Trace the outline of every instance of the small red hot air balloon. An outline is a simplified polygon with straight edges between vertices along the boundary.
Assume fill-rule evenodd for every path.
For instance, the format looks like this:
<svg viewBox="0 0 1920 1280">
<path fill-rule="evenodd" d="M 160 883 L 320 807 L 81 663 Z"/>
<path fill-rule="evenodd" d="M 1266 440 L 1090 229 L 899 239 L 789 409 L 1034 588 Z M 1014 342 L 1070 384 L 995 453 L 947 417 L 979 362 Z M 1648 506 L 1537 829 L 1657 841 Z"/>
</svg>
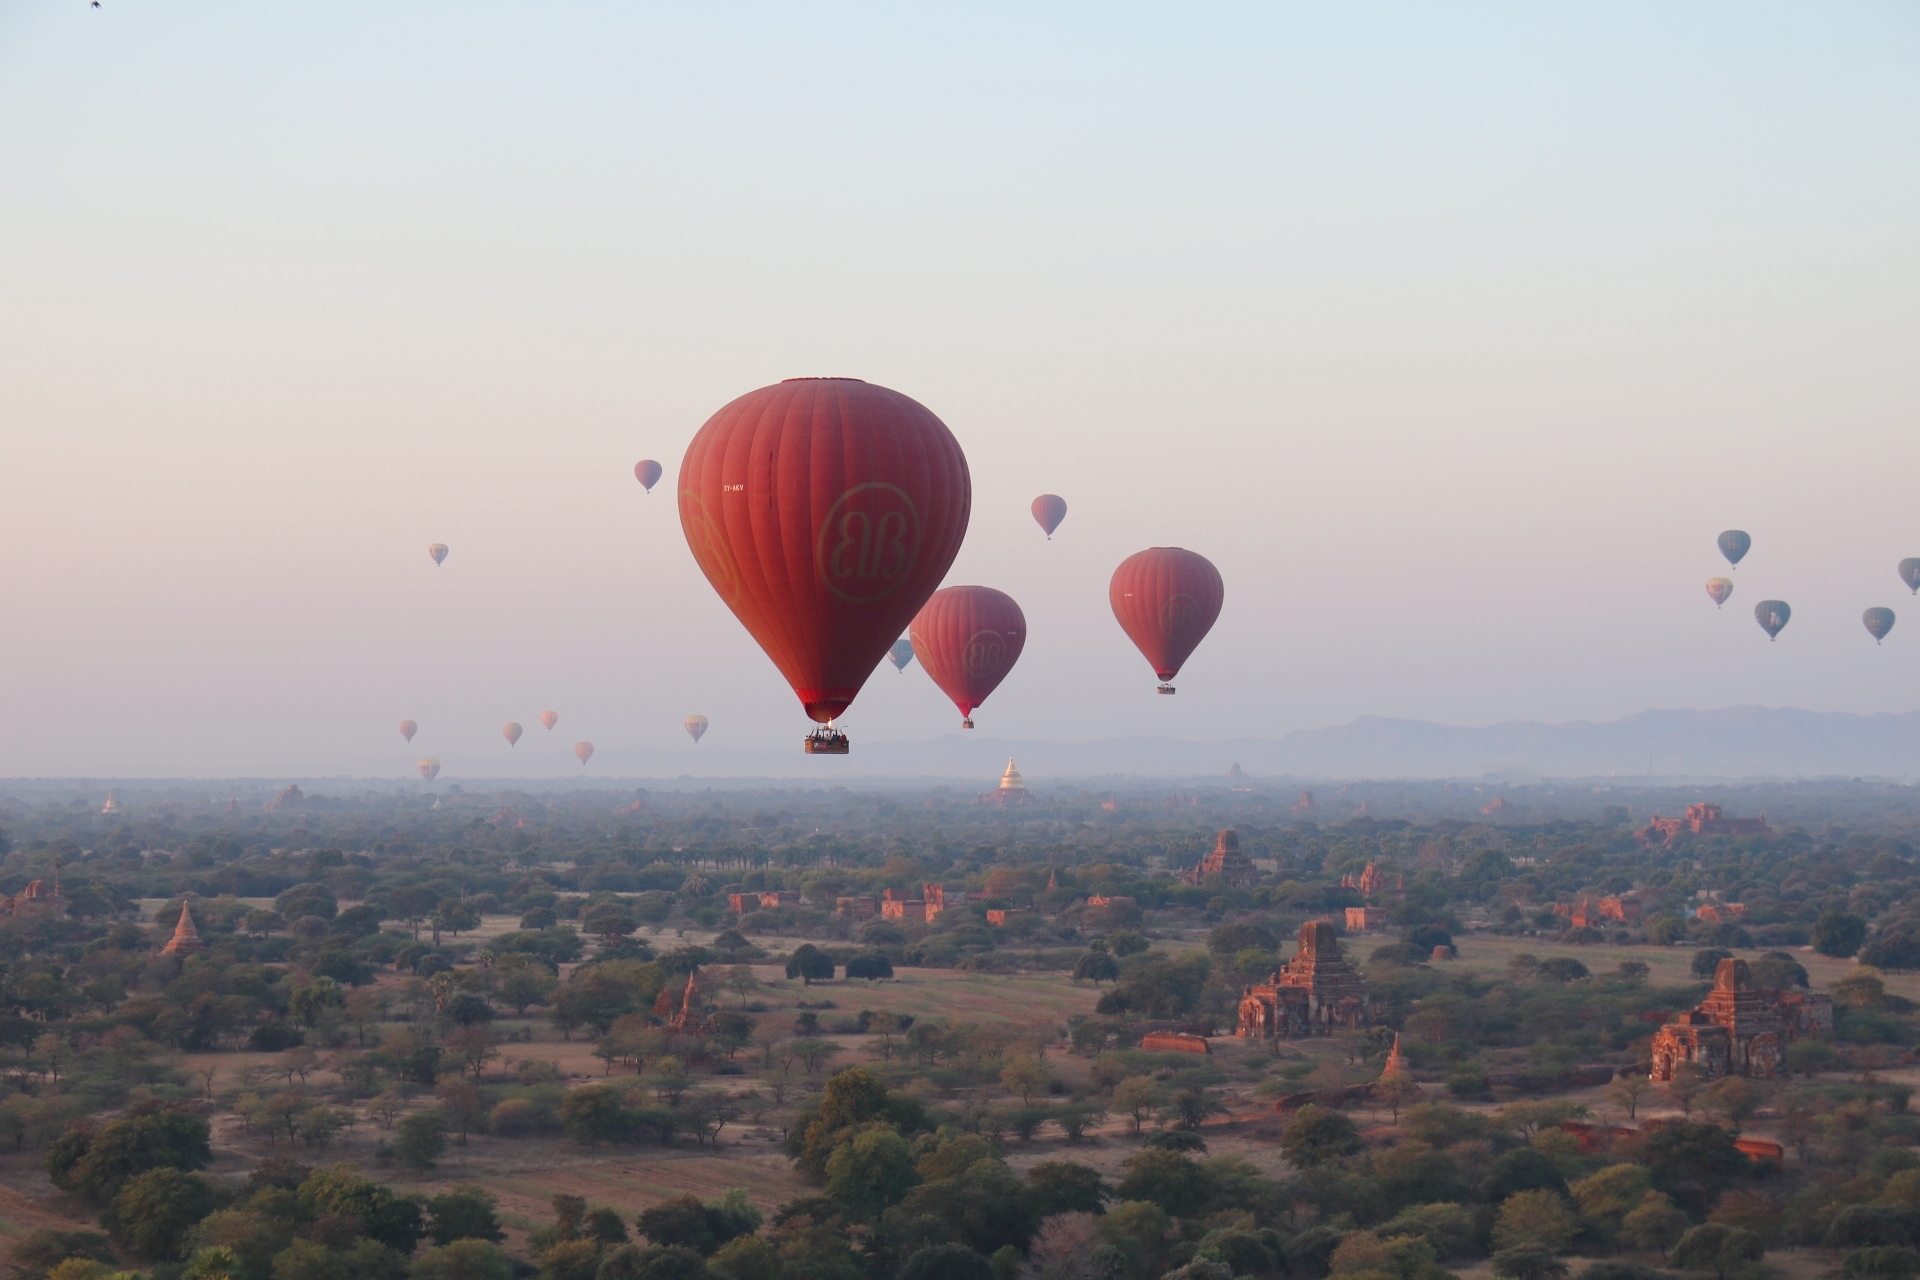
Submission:
<svg viewBox="0 0 1920 1280">
<path fill-rule="evenodd" d="M 417 732 L 418 727 L 416 722 L 410 719 L 399 721 L 399 729 L 405 741 L 410 742 Z"/>
<path fill-rule="evenodd" d="M 1063 499 L 1056 495 L 1044 494 L 1033 500 L 1030 508 L 1033 517 L 1050 539 L 1052 534 L 1064 519 L 1067 512 L 1067 505 Z"/>
<path fill-rule="evenodd" d="M 645 490 L 649 492 L 659 480 L 663 474 L 663 468 L 659 462 L 649 459 L 635 463 L 634 474 Z"/>
<path fill-rule="evenodd" d="M 516 722 L 508 722 L 503 725 L 502 732 L 510 746 L 516 745 L 522 734 L 522 726 Z"/>
<path fill-rule="evenodd" d="M 595 752 L 594 744 L 585 740 L 575 743 L 574 752 L 584 766 Z"/>
<path fill-rule="evenodd" d="M 539 717 L 540 721 L 547 730 L 551 731 L 553 727 L 557 724 L 558 717 L 557 713 L 551 710 L 544 710 Z"/>
<path fill-rule="evenodd" d="M 937 587 L 960 548 L 970 516 L 971 486 L 965 457 L 950 431 L 931 411 L 903 394 L 853 378 L 792 379 L 748 393 L 723 407 L 704 424 L 689 446 L 680 472 L 679 505 L 684 534 L 701 569 L 720 596 L 790 683 L 810 718 L 825 726 L 846 709 L 900 633 Z M 845 735 L 829 731 L 809 735 L 808 752 L 840 754 L 846 750 Z"/>
<path fill-rule="evenodd" d="M 1170 682 L 1216 621 L 1223 603 L 1224 587 L 1220 574 L 1209 560 L 1183 548 L 1154 548 L 1132 555 L 1117 568 L 1110 582 L 1110 604 L 1123 630 L 1146 657 L 1159 679 L 1162 695 L 1176 692 Z"/>
<path fill-rule="evenodd" d="M 914 654 L 940 689 L 953 701 L 963 715 L 962 727 L 972 729 L 971 710 L 982 704 L 1009 672 L 1022 651 L 1026 630 L 1024 617 L 1015 600 L 1000 591 L 982 586 L 956 586 L 936 591 L 914 620 L 909 632 Z"/>
</svg>

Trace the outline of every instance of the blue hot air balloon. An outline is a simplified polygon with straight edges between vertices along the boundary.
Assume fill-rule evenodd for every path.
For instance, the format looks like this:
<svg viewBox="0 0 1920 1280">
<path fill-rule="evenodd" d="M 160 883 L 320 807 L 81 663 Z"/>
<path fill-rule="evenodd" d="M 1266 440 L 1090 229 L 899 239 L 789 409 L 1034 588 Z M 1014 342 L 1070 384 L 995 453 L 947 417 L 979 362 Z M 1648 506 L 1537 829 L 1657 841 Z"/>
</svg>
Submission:
<svg viewBox="0 0 1920 1280">
<path fill-rule="evenodd" d="M 914 659 L 915 653 L 913 645 L 910 639 L 902 637 L 891 646 L 888 653 L 889 660 L 895 665 L 897 670 L 903 672 L 905 667 Z"/>
<path fill-rule="evenodd" d="M 1747 553 L 1751 546 L 1751 537 L 1743 530 L 1728 530 L 1720 534 L 1717 541 L 1720 550 L 1729 563 L 1736 566 Z"/>
<path fill-rule="evenodd" d="M 1785 601 L 1771 600 L 1763 600 L 1755 606 L 1755 618 L 1768 635 L 1770 640 L 1774 639 L 1787 624 L 1791 616 L 1790 606 Z"/>
<path fill-rule="evenodd" d="M 1874 607 L 1864 611 L 1862 618 L 1865 627 L 1878 643 L 1889 633 L 1895 622 L 1895 614 L 1890 608 Z"/>
</svg>

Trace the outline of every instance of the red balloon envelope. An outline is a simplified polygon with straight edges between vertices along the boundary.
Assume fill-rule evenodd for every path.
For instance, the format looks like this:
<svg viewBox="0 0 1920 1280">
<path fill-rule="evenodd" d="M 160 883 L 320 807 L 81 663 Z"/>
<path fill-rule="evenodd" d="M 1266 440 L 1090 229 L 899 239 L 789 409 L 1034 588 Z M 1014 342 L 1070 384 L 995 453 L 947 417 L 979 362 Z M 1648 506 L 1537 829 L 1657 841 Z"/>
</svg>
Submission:
<svg viewBox="0 0 1920 1280">
<path fill-rule="evenodd" d="M 1223 603 L 1224 589 L 1220 574 L 1212 563 L 1198 554 L 1179 548 L 1152 548 L 1127 558 L 1116 570 L 1110 582 L 1110 604 L 1121 626 L 1147 659 L 1162 682 L 1161 693 L 1174 692 L 1168 684 L 1215 623 Z"/>
<path fill-rule="evenodd" d="M 909 632 L 915 656 L 941 690 L 955 703 L 963 717 L 963 727 L 972 728 L 971 711 L 982 704 L 1007 675 L 1022 652 L 1026 629 L 1023 613 L 1013 599 L 1000 591 L 981 586 L 958 586 L 938 590 L 916 616 Z"/>
<path fill-rule="evenodd" d="M 1064 519 L 1067 512 L 1067 505 L 1063 499 L 1056 495 L 1044 494 L 1033 500 L 1030 508 L 1032 516 L 1050 539 L 1052 534 Z"/>
<path fill-rule="evenodd" d="M 720 596 L 791 684 L 810 717 L 823 724 L 841 714 L 952 565 L 968 525 L 972 489 L 966 459 L 950 431 L 927 408 L 898 392 L 851 378 L 792 379 L 742 396 L 712 415 L 689 446 L 679 475 L 682 528 L 698 564 Z"/>
</svg>

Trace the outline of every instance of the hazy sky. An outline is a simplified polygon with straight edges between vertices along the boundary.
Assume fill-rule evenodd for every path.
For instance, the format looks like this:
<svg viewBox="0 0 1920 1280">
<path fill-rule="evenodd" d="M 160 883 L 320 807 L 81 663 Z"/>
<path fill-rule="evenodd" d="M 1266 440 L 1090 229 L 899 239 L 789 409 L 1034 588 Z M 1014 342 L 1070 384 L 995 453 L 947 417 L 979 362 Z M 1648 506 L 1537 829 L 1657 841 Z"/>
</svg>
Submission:
<svg viewBox="0 0 1920 1280">
<path fill-rule="evenodd" d="M 698 574 L 679 531 L 672 481 L 692 432 L 734 395 L 790 375 L 856 375 L 914 395 L 952 427 L 973 467 L 974 523 L 949 582 L 997 585 L 1023 603 L 1032 633 L 1020 666 L 975 718 L 998 737 L 1275 735 L 1370 713 L 1474 724 L 1751 703 L 1872 712 L 1920 708 L 1920 613 L 1893 568 L 1920 549 L 1920 235 L 1920 12 L 1911 5 L 710 5 L 0 0 L 0 775 L 399 772 L 424 751 L 518 763 L 572 744 L 684 746 L 683 715 L 709 714 L 714 742 L 785 744 L 806 728 L 794 697 Z M 1107 610 L 1106 577 L 1126 554 L 1159 543 L 1202 551 L 1226 577 L 1226 610 L 1168 699 Z M 954 733 L 959 717 L 917 668 L 877 674 L 845 722 L 859 744 Z M 1717 614 L 1701 589 L 1726 526 L 1755 536 L 1731 603 Z M 1037 492 L 1064 494 L 1071 514 L 1049 545 L 1026 513 Z M 1793 623 L 1770 645 L 1750 613 L 1765 595 L 1792 602 Z M 1876 649 L 1858 615 L 1884 603 L 1903 620 Z M 669 473 L 650 497 L 630 475 L 642 456 Z M 513 757 L 497 734 L 507 718 L 531 726 Z"/>
</svg>

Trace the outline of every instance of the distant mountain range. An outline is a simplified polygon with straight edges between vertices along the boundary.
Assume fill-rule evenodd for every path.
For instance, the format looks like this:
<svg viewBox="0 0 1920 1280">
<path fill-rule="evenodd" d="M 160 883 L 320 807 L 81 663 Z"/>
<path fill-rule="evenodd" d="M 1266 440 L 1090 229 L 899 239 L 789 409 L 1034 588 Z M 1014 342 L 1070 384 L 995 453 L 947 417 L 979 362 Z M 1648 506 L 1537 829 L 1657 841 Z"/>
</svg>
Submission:
<svg viewBox="0 0 1920 1280">
<path fill-rule="evenodd" d="M 1651 710 L 1605 724 L 1582 721 L 1557 724 L 1515 721 L 1475 729 L 1369 716 L 1343 726 L 1292 732 L 1277 740 L 1242 737 L 1212 744 L 1143 737 L 1072 743 L 950 736 L 917 743 L 856 742 L 851 759 L 804 757 L 797 746 L 780 750 L 703 744 L 696 749 L 605 748 L 592 760 L 592 778 L 765 778 L 827 783 L 858 778 L 941 778 L 988 789 L 1012 756 L 1026 775 L 1051 781 L 1124 777 L 1223 777 L 1236 762 L 1251 778 L 1315 780 L 1527 777 L 1718 778 L 1911 777 L 1920 774 L 1920 713 L 1861 715 L 1744 706 L 1718 710 Z M 497 776 L 498 761 L 443 757 L 448 778 Z"/>
</svg>

